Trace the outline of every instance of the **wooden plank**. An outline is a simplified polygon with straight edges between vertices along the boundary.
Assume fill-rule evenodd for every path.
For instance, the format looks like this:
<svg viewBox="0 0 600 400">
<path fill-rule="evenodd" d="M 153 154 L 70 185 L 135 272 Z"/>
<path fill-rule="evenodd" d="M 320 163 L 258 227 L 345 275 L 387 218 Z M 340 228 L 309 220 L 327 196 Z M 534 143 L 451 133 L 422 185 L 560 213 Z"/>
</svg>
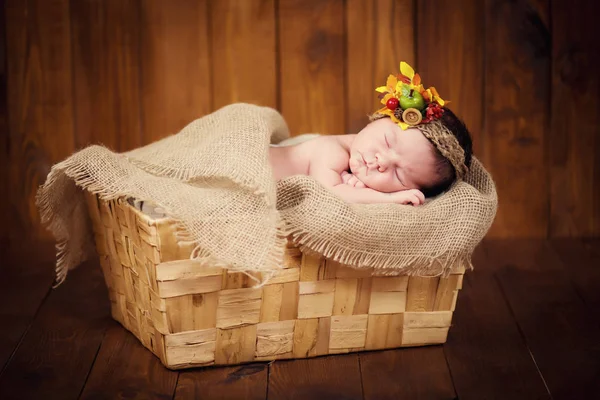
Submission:
<svg viewBox="0 0 600 400">
<path fill-rule="evenodd" d="M 600 212 L 597 207 L 600 194 L 600 117 L 596 111 L 600 106 L 600 80 L 597 71 L 600 60 L 600 45 L 592 32 L 599 12 L 598 3 L 584 0 L 575 0 L 567 2 L 552 2 L 552 29 L 553 33 L 552 48 L 552 88 L 551 123 L 549 135 L 550 175 L 550 236 L 600 236 Z M 576 120 L 576 129 L 572 123 Z"/>
<path fill-rule="evenodd" d="M 77 133 L 76 144 L 78 148 L 93 143 L 100 143 L 116 151 L 129 150 L 141 145 L 140 102 L 139 43 L 140 39 L 139 2 L 134 0 L 110 0 L 106 1 L 71 1 L 71 19 L 73 27 L 73 74 L 76 117 L 75 128 Z"/>
<path fill-rule="evenodd" d="M 217 22 L 211 24 L 213 87 L 213 110 L 235 102 L 244 102 L 277 108 L 276 35 L 275 0 L 250 1 L 223 0 L 210 3 L 211 20 Z"/>
<path fill-rule="evenodd" d="M 8 182 L 10 189 L 3 195 L 9 197 L 11 205 L 8 220 L 12 226 L 19 225 L 22 229 L 21 233 L 34 238 L 48 240 L 51 235 L 40 225 L 38 211 L 35 205 L 35 195 L 38 188 L 44 181 L 52 165 L 69 155 L 74 149 L 72 80 L 71 82 L 71 38 L 68 0 L 35 0 L 31 1 L 5 0 L 6 33 L 7 97 L 8 125 L 10 136 L 9 173 Z"/>
<path fill-rule="evenodd" d="M 5 257 L 2 262 L 8 264 L 2 267 L 2 278 L 0 282 L 0 317 L 3 327 L 0 331 L 0 371 L 11 358 L 13 350 L 15 350 L 23 336 L 29 328 L 37 311 L 49 293 L 54 276 L 52 270 L 45 264 L 42 269 L 39 265 L 29 265 L 25 268 L 10 261 Z"/>
<path fill-rule="evenodd" d="M 548 225 L 548 179 L 545 164 L 545 134 L 549 127 L 550 33 L 546 22 L 548 18 L 548 2 L 536 2 L 537 9 L 527 0 L 507 2 L 494 0 L 488 0 L 485 4 L 486 25 L 485 34 L 485 87 L 485 116 L 484 129 L 486 133 L 485 150 L 487 165 L 495 179 L 499 196 L 499 207 L 495 222 L 490 231 L 490 237 L 545 237 Z"/>
<path fill-rule="evenodd" d="M 10 137 L 8 127 L 7 92 L 6 48 L 5 0 L 0 0 L 0 193 L 8 193 L 9 185 L 9 167 Z M 10 245 L 9 241 L 13 227 L 10 220 L 4 220 L 0 228 L 0 259 L 6 259 Z M 0 197 L 0 208 L 6 212 L 10 209 L 9 195 L 4 195 Z M 8 266 L 4 263 L 0 265 L 0 270 Z M 8 211 L 8 215 L 15 214 Z"/>
<path fill-rule="evenodd" d="M 109 305 L 108 296 L 100 268 L 96 263 L 86 263 L 70 273 L 65 283 L 51 293 L 40 309 L 29 330 L 0 377 L 0 398 L 4 399 L 75 398 L 79 395 L 96 356 L 109 321 Z M 45 268 L 51 269 L 51 265 L 44 265 Z"/>
<path fill-rule="evenodd" d="M 537 399 L 550 398 L 534 362 L 514 320 L 493 274 L 491 261 L 482 247 L 478 247 L 473 258 L 475 270 L 466 274 L 447 340 L 444 349 L 458 398 L 489 399 Z"/>
<path fill-rule="evenodd" d="M 240 399 L 257 400 L 266 399 L 267 390 L 268 364 L 249 364 L 237 367 L 208 368 L 199 370 L 193 370 L 182 372 L 180 374 L 175 395 L 175 400 L 196 399 L 205 398 Z"/>
<path fill-rule="evenodd" d="M 465 122 L 473 137 L 475 154 L 485 163 L 487 155 L 483 153 L 485 137 L 483 128 L 484 72 L 484 2 L 477 0 L 457 0 L 450 2 L 444 1 L 426 0 L 417 2 L 418 30 L 417 40 L 418 56 L 416 66 L 427 88 L 434 85 L 443 98 L 451 101 L 449 107 Z"/>
<path fill-rule="evenodd" d="M 600 308 L 600 267 L 600 252 L 595 253 L 592 248 L 585 243 L 580 239 L 570 239 L 563 238 L 551 240 L 550 246 L 558 255 L 562 262 L 561 264 L 575 285 L 577 293 L 582 297 L 590 312 L 600 318 L 600 316 L 597 312 Z M 600 244 L 597 242 L 594 247 L 598 248 Z"/>
<path fill-rule="evenodd" d="M 600 382 L 597 378 L 600 374 L 600 328 L 595 317 L 577 294 L 567 274 L 561 268 L 559 260 L 554 253 L 550 252 L 542 240 L 536 246 L 526 242 L 513 244 L 510 249 L 496 248 L 492 243 L 486 244 L 490 262 L 500 266 L 497 276 L 515 318 L 551 394 L 554 399 L 588 398 L 593 394 L 600 393 Z M 534 258 L 533 254 L 539 254 L 539 258 Z"/>
<path fill-rule="evenodd" d="M 311 359 L 302 359 L 287 361 L 278 361 L 270 365 L 269 377 L 268 398 L 272 400 L 284 399 L 289 400 L 310 398 L 337 399 L 362 399 L 362 393 L 359 362 L 357 354 L 320 357 Z"/>
<path fill-rule="evenodd" d="M 345 134 L 344 61 L 344 15 L 343 0 L 291 0 L 279 3 L 280 84 L 281 100 L 281 110 L 293 135 L 311 132 L 316 132 L 324 134 Z"/>
<path fill-rule="evenodd" d="M 414 45 L 414 26 L 415 0 L 347 0 L 346 5 L 346 45 L 348 50 L 346 56 L 347 62 L 346 93 L 347 111 L 346 119 L 348 132 L 355 133 L 359 131 L 369 122 L 366 116 L 381 107 L 374 88 L 385 84 L 388 74 L 395 74 L 399 72 L 399 61 L 405 61 L 414 66 L 416 59 Z"/>
<path fill-rule="evenodd" d="M 172 398 L 176 385 L 178 373 L 167 369 L 161 364 L 159 359 L 143 346 L 136 337 L 113 321 L 107 331 L 93 366 L 81 395 L 80 399 L 91 399 L 104 398 L 109 399 L 118 398 L 131 391 L 135 394 L 135 398 L 161 398 L 168 399 Z"/>
<path fill-rule="evenodd" d="M 211 90 L 208 4 L 207 0 L 175 0 L 166 2 L 161 0 L 149 0 L 142 3 L 140 20 L 141 30 L 140 56 L 141 66 L 141 89 L 143 136 L 142 143 L 148 143 L 177 132 L 193 120 L 211 112 Z"/>
<path fill-rule="evenodd" d="M 361 374 L 365 400 L 394 399 L 404 398 L 409 399 L 450 399 L 456 397 L 447 363 L 441 345 L 432 347 L 413 348 L 363 353 L 359 355 L 360 359 Z"/>
<path fill-rule="evenodd" d="M 580 238 L 582 244 L 585 248 L 591 255 L 594 259 L 596 259 L 600 258 L 600 237 L 591 237 L 589 238 Z"/>
</svg>

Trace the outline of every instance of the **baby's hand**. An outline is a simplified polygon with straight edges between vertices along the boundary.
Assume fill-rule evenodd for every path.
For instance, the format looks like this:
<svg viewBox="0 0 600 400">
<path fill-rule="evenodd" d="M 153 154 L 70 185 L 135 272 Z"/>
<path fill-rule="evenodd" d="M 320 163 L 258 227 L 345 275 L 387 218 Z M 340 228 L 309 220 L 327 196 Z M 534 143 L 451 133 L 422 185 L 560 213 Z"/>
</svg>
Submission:
<svg viewBox="0 0 600 400">
<path fill-rule="evenodd" d="M 341 174 L 342 181 L 343 183 L 353 187 L 360 188 L 366 188 L 365 184 L 359 180 L 352 174 L 344 170 Z"/>
<path fill-rule="evenodd" d="M 422 192 L 416 189 L 409 189 L 411 190 L 406 190 L 390 193 L 394 203 L 407 205 L 411 204 L 414 206 L 422 205 L 425 201 L 425 197 Z"/>
</svg>

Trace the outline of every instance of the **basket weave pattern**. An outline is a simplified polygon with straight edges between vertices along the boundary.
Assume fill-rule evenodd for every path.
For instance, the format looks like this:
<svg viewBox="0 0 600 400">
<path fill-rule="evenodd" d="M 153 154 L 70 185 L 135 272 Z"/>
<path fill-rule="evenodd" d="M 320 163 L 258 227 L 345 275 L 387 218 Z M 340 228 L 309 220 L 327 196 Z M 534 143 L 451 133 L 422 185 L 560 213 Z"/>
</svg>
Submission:
<svg viewBox="0 0 600 400">
<path fill-rule="evenodd" d="M 194 246 L 176 241 L 174 221 L 167 219 L 153 220 L 121 199 L 104 201 L 89 193 L 86 198 L 95 236 L 97 249 L 110 298 L 112 316 L 131 332 L 169 368 L 176 369 L 209 365 L 228 365 L 256 361 L 292 358 L 302 358 L 339 353 L 441 343 L 445 342 L 465 269 L 455 271 L 447 278 L 430 277 L 382 276 L 372 269 L 357 270 L 301 252 L 290 245 L 286 250 L 284 267 L 263 287 L 253 288 L 256 282 L 242 273 L 230 273 L 221 268 L 201 265 L 188 259 Z"/>
</svg>

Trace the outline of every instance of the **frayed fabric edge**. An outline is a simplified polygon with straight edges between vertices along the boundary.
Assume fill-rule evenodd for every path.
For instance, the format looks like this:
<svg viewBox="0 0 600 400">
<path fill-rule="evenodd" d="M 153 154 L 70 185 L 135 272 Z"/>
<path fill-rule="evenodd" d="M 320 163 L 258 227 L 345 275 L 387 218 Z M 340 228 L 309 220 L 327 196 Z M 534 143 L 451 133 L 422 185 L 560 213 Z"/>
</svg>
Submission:
<svg viewBox="0 0 600 400">
<path fill-rule="evenodd" d="M 342 248 L 325 239 L 313 239 L 300 230 L 292 229 L 290 233 L 292 242 L 304 253 L 321 256 L 346 266 L 357 269 L 368 269 L 372 268 L 377 271 L 379 275 L 438 277 L 446 277 L 458 269 L 473 270 L 472 257 L 473 249 L 468 249 L 458 252 L 447 251 L 434 257 L 416 256 L 409 256 L 397 257 L 386 255 L 375 255 L 350 249 Z"/>
<path fill-rule="evenodd" d="M 66 179 L 72 182 L 81 190 L 85 190 L 97 196 L 102 200 L 108 201 L 121 197 L 127 197 L 127 194 L 105 187 L 99 186 L 96 180 L 90 177 L 83 166 L 68 159 L 52 167 L 44 184 L 39 187 L 36 196 L 36 205 L 39 211 L 42 224 L 52 233 L 55 239 L 56 259 L 55 278 L 51 288 L 56 288 L 63 284 L 69 271 L 75 268 L 92 256 L 95 249 L 92 242 L 92 246 L 82 245 L 89 250 L 77 254 L 70 250 L 71 241 L 63 219 L 53 209 L 48 190 L 60 179 Z M 261 287 L 268 283 L 276 271 L 283 268 L 284 252 L 289 234 L 287 227 L 276 209 L 275 212 L 279 215 L 275 228 L 275 246 L 269 251 L 266 264 L 264 269 L 246 267 L 228 263 L 213 255 L 207 250 L 202 249 L 195 239 L 190 241 L 195 245 L 189 259 L 205 262 L 209 262 L 214 266 L 218 266 L 231 271 L 244 273 L 257 283 L 257 287 Z M 174 221 L 178 231 L 184 230 L 184 224 L 180 222 L 165 208 L 167 216 Z M 250 273 L 260 271 L 263 279 L 259 280 Z M 254 195 L 262 195 L 267 197 L 263 191 L 254 191 Z M 93 227 L 87 225 L 86 230 L 89 235 Z M 245 185 L 245 183 L 233 181 L 239 184 Z"/>
</svg>

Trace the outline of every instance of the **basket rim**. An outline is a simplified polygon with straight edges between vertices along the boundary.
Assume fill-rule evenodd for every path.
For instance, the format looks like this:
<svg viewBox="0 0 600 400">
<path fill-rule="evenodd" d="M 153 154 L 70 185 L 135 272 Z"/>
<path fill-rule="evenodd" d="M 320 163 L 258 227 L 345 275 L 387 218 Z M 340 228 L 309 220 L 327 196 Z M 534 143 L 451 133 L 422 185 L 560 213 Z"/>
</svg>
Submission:
<svg viewBox="0 0 600 400">
<path fill-rule="evenodd" d="M 127 200 L 135 198 L 132 197 L 125 196 L 121 196 L 115 199 L 120 204 L 124 205 L 133 211 L 136 215 L 138 217 L 142 220 L 150 225 L 154 225 L 157 223 L 177 223 L 177 219 L 173 218 L 174 217 L 167 216 L 160 218 L 153 218 L 147 214 L 140 210 L 134 206 Z M 144 201 L 146 200 L 141 200 L 136 198 L 136 200 Z"/>
</svg>

